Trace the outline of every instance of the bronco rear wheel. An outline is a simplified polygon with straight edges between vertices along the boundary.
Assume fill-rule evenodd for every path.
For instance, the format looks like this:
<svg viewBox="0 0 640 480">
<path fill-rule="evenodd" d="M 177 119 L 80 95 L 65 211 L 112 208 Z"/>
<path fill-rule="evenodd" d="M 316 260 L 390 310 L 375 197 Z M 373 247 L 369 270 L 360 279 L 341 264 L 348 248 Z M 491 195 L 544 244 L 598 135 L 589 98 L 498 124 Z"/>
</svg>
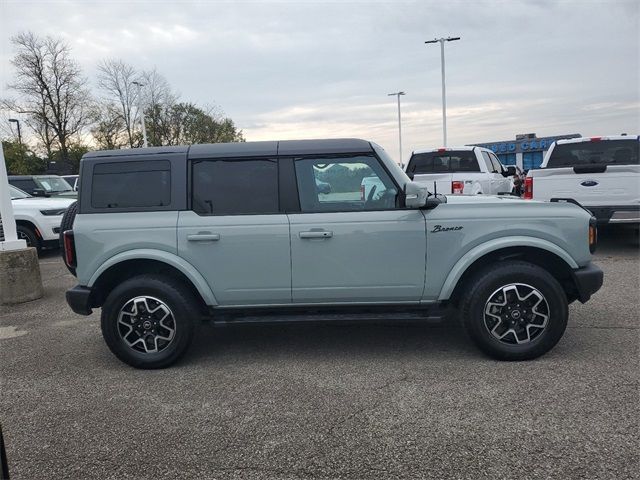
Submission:
<svg viewBox="0 0 640 480">
<path fill-rule="evenodd" d="M 466 293 L 461 305 L 463 322 L 468 335 L 479 348 L 492 357 L 503 360 L 523 360 L 532 359 L 544 354 L 556 345 L 566 329 L 568 314 L 567 298 L 561 286 L 553 276 L 538 266 L 523 261 L 506 261 L 486 268 L 477 273 L 467 284 L 470 288 Z"/>
<path fill-rule="evenodd" d="M 104 339 L 111 351 L 122 361 L 134 367 L 145 369 L 164 368 L 176 362 L 186 351 L 192 339 L 195 324 L 200 315 L 195 307 L 196 301 L 190 291 L 179 282 L 167 276 L 155 275 L 141 275 L 125 281 L 114 289 L 108 296 L 102 308 L 101 326 Z"/>
</svg>

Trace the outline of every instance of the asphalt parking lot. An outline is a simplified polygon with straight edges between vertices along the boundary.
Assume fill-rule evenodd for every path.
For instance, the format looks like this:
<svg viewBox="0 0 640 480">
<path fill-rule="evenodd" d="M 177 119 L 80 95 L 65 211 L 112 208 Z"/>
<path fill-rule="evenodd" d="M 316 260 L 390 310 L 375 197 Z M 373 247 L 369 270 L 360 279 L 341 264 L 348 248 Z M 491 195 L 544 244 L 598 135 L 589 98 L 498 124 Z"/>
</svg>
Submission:
<svg viewBox="0 0 640 480">
<path fill-rule="evenodd" d="M 186 359 L 173 368 L 160 371 L 139 371 L 122 364 L 109 352 L 100 335 L 98 312 L 87 318 L 73 314 L 64 301 L 64 291 L 75 283 L 54 251 L 40 258 L 46 296 L 38 301 L 0 309 L 0 413 L 12 478 L 393 478 L 639 478 L 639 379 L 640 259 L 637 239 L 628 233 L 604 231 L 596 261 L 605 271 L 605 286 L 588 304 L 572 304 L 569 328 L 557 347 L 538 361 L 502 364 L 480 355 L 455 327 L 388 323 L 349 325 L 203 326 Z"/>
</svg>

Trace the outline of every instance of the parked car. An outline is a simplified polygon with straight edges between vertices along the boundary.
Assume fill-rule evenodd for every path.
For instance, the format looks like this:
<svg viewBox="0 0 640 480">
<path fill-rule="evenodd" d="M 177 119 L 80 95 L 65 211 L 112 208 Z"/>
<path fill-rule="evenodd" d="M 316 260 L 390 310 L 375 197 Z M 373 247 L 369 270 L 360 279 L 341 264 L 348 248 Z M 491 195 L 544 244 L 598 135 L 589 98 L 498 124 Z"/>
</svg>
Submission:
<svg viewBox="0 0 640 480">
<path fill-rule="evenodd" d="M 445 194 L 503 194 L 512 192 L 512 185 L 510 177 L 516 172 L 513 168 L 509 169 L 503 166 L 496 155 L 489 149 L 473 146 L 418 150 L 413 152 L 406 169 L 407 175 L 415 181 L 427 184 L 432 191 Z"/>
<path fill-rule="evenodd" d="M 62 177 L 54 175 L 11 175 L 8 178 L 8 183 L 33 196 L 45 197 L 58 196 L 73 198 L 77 198 L 77 193 L 73 189 Z"/>
<path fill-rule="evenodd" d="M 590 261 L 597 239 L 590 213 L 573 204 L 529 202 L 506 196 L 434 196 L 423 183 L 412 182 L 380 146 L 361 139 L 344 139 L 200 145 L 92 152 L 83 156 L 81 168 L 82 195 L 63 217 L 65 263 L 76 276 L 79 284 L 66 292 L 67 302 L 76 313 L 87 315 L 101 306 L 101 329 L 107 345 L 119 359 L 138 368 L 167 367 L 184 354 L 202 317 L 225 323 L 262 320 L 348 320 L 387 317 L 391 319 L 444 319 L 452 307 L 459 313 L 471 338 L 487 355 L 506 360 L 534 359 L 557 344 L 567 326 L 568 302 L 585 302 L 602 286 L 603 272 Z M 352 173 L 369 169 L 383 186 L 385 195 L 362 198 Z M 318 192 L 316 177 L 331 168 L 336 192 L 326 195 Z"/>
<path fill-rule="evenodd" d="M 70 204 L 74 203 L 74 199 L 55 197 L 33 197 L 25 192 L 9 184 L 9 190 L 16 223 L 18 239 L 25 239 L 28 246 L 36 247 L 39 251 L 45 248 L 58 247 L 61 221 L 64 213 Z"/>
<path fill-rule="evenodd" d="M 640 141 L 638 136 L 621 135 L 616 136 L 581 138 L 558 140 L 552 144 L 546 154 L 540 169 L 533 169 L 529 171 L 525 180 L 525 198 L 544 201 L 549 201 L 554 198 L 570 198 L 580 203 L 593 213 L 599 223 L 640 225 Z"/>
<path fill-rule="evenodd" d="M 79 175 L 64 175 L 60 177 L 62 178 L 72 187 L 73 191 L 78 191 L 78 187 L 79 185 L 78 181 Z"/>
</svg>

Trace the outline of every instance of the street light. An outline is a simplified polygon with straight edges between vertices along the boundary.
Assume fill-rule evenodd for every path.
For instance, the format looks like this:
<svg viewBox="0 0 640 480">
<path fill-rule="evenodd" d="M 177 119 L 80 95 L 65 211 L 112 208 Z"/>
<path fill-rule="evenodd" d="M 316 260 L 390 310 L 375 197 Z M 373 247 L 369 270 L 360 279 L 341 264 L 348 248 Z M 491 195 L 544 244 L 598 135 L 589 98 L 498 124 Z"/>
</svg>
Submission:
<svg viewBox="0 0 640 480">
<path fill-rule="evenodd" d="M 399 142 L 399 154 L 400 168 L 404 168 L 402 157 L 402 144 L 401 121 L 401 117 L 400 96 L 407 94 L 403 91 L 400 91 L 395 93 L 389 93 L 388 96 L 397 96 L 398 120 Z"/>
<path fill-rule="evenodd" d="M 140 113 L 141 118 L 141 122 L 143 137 L 143 147 L 145 148 L 148 146 L 147 139 L 145 122 L 143 110 L 141 106 L 141 88 L 146 85 L 137 81 L 131 82 L 138 87 L 138 109 Z"/>
<path fill-rule="evenodd" d="M 20 123 L 18 119 L 10 118 L 7 120 L 11 123 L 16 123 L 17 126 L 18 138 L 20 146 L 21 148 L 22 146 L 22 141 L 21 134 Z"/>
<path fill-rule="evenodd" d="M 425 41 L 425 44 L 431 44 L 439 42 L 441 47 L 441 60 L 442 82 L 442 100 L 443 122 L 443 146 L 446 147 L 447 145 L 446 113 L 446 101 L 445 78 L 445 66 L 444 45 L 444 41 L 448 42 L 453 41 L 460 40 L 461 37 L 448 37 L 446 38 L 441 38 L 428 41 Z"/>
</svg>

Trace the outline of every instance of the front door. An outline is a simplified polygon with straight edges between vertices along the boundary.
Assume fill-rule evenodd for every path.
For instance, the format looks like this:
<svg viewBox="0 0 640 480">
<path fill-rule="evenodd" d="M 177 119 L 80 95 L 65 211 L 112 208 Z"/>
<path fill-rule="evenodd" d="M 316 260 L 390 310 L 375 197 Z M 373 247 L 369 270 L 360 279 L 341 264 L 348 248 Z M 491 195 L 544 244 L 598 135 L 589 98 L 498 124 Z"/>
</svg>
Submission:
<svg viewBox="0 0 640 480">
<path fill-rule="evenodd" d="M 375 155 L 303 158 L 294 160 L 301 212 L 289 214 L 291 242 L 292 298 L 294 303 L 390 303 L 419 302 L 422 296 L 425 282 L 426 225 L 422 211 L 398 207 L 398 188 Z"/>
<path fill-rule="evenodd" d="M 291 278 L 288 216 L 279 212 L 278 182 L 278 167 L 276 159 L 261 158 L 257 159 L 216 159 L 191 161 L 191 210 L 180 212 L 178 222 L 178 254 L 201 272 L 221 306 L 248 305 L 291 304 Z"/>
</svg>

